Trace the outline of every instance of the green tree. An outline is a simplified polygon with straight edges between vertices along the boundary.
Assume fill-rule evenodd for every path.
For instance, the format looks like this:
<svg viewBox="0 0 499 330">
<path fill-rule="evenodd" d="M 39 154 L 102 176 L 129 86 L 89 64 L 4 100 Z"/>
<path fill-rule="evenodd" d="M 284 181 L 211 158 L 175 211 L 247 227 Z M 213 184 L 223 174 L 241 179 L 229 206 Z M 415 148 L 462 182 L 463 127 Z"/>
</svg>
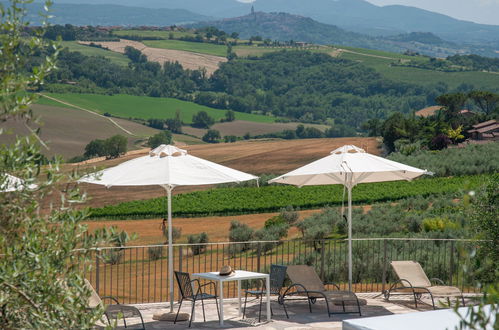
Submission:
<svg viewBox="0 0 499 330">
<path fill-rule="evenodd" d="M 383 123 L 381 132 L 382 134 L 384 144 L 390 152 L 395 150 L 395 141 L 402 138 L 409 138 L 409 133 L 406 128 L 406 120 L 402 113 L 396 113 L 391 116 Z"/>
<path fill-rule="evenodd" d="M 499 95 L 488 91 L 473 91 L 468 94 L 469 98 L 474 101 L 474 102 L 485 114 L 489 115 L 498 110 L 499 108 Z"/>
<path fill-rule="evenodd" d="M 229 241 L 232 242 L 247 242 L 251 240 L 253 238 L 254 230 L 247 225 L 247 224 L 240 222 L 236 220 L 232 220 L 231 223 L 229 230 Z"/>
<path fill-rule="evenodd" d="M 202 128 L 208 128 L 214 124 L 215 120 L 211 117 L 210 117 L 206 111 L 199 111 L 197 114 L 193 115 L 192 121 L 192 125 L 193 127 Z"/>
<path fill-rule="evenodd" d="M 128 144 L 127 138 L 121 135 L 115 135 L 105 140 L 105 144 L 106 156 L 109 158 L 116 158 L 126 153 L 127 149 L 127 142 Z"/>
<path fill-rule="evenodd" d="M 227 122 L 231 122 L 235 120 L 236 119 L 235 112 L 232 110 L 227 110 L 225 113 L 225 121 Z"/>
<path fill-rule="evenodd" d="M 13 144 L 0 146 L 0 183 L 6 179 L 5 172 L 14 173 L 28 184 L 38 184 L 36 189 L 24 189 L 0 195 L 0 329 L 90 329 L 102 317 L 103 307 L 89 310 L 87 304 L 90 293 L 85 287 L 82 275 L 90 263 L 90 248 L 106 241 L 105 231 L 98 231 L 97 235 L 87 235 L 87 228 L 82 222 L 87 216 L 86 210 L 76 210 L 72 207 L 83 200 L 76 186 L 64 190 L 56 189 L 56 184 L 62 182 L 73 182 L 79 177 L 63 175 L 58 172 L 60 163 L 57 158 L 44 168 L 39 161 L 40 152 L 38 145 L 44 143 L 35 132 L 26 137 L 21 137 Z M 48 74 L 54 69 L 59 47 L 41 38 L 44 28 L 35 29 L 35 34 L 26 35 L 25 30 L 30 24 L 26 22 L 24 6 L 31 1 L 12 0 L 7 4 L 0 5 L 0 81 L 0 120 L 16 119 L 26 121 L 34 119 L 28 107 L 36 100 L 36 94 L 25 92 L 38 89 Z M 40 203 L 49 195 L 61 197 L 60 203 L 55 203 L 50 212 L 42 212 Z M 45 54 L 34 68 L 28 64 L 31 58 L 40 54 Z M 51 7 L 48 0 L 45 7 Z"/>
<path fill-rule="evenodd" d="M 167 144 L 165 145 L 171 144 L 172 140 L 172 133 L 166 130 L 158 133 L 150 137 L 149 138 L 147 144 L 150 148 L 155 148 L 162 144 Z"/>
<path fill-rule="evenodd" d="M 203 141 L 209 143 L 218 143 L 220 140 L 221 136 L 219 131 L 217 130 L 210 129 L 202 138 Z"/>
<path fill-rule="evenodd" d="M 472 212 L 472 227 L 477 238 L 484 240 L 480 245 L 475 260 L 478 270 L 475 277 L 482 285 L 487 284 L 493 284 L 499 277 L 499 223 L 498 219 L 499 209 L 499 174 L 495 173 L 491 178 L 489 182 L 482 191 L 480 191 L 476 200 L 473 205 Z"/>
<path fill-rule="evenodd" d="M 463 93 L 455 93 L 453 94 L 444 94 L 437 97 L 435 101 L 440 105 L 444 106 L 445 117 L 447 121 L 455 120 L 460 110 L 461 110 L 468 99 L 468 95 Z"/>
<path fill-rule="evenodd" d="M 97 157 L 101 157 L 106 155 L 106 140 L 97 139 L 93 140 L 85 146 L 85 148 L 84 157 L 88 159 L 88 158 Z"/>
<path fill-rule="evenodd" d="M 124 53 L 132 62 L 137 63 L 143 63 L 147 62 L 147 57 L 143 54 L 142 54 L 140 50 L 136 49 L 135 48 L 130 46 L 126 46 L 124 52 Z"/>
<path fill-rule="evenodd" d="M 195 244 L 192 248 L 193 255 L 198 255 L 202 253 L 206 250 L 206 246 L 208 245 L 204 244 L 209 242 L 209 238 L 207 234 L 208 233 L 203 232 L 199 234 L 188 235 L 187 240 L 189 244 Z"/>
<path fill-rule="evenodd" d="M 173 118 L 166 119 L 165 124 L 166 122 L 167 129 L 173 133 L 181 134 L 182 132 L 182 121 L 180 117 L 180 112 L 178 109 L 175 114 L 175 117 Z"/>
<path fill-rule="evenodd" d="M 164 127 L 165 121 L 161 119 L 153 118 L 147 120 L 147 125 L 150 127 L 162 130 Z"/>
</svg>

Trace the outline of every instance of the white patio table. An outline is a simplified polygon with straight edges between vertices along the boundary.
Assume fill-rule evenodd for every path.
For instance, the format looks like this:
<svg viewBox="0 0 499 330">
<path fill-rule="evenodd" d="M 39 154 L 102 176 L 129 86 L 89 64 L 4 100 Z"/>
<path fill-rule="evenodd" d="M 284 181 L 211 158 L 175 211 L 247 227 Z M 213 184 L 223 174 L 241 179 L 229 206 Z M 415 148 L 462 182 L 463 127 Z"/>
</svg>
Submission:
<svg viewBox="0 0 499 330">
<path fill-rule="evenodd" d="M 195 273 L 191 275 L 194 278 L 209 280 L 213 281 L 218 282 L 219 305 L 220 307 L 220 325 L 223 327 L 224 321 L 223 298 L 224 300 L 223 283 L 226 282 L 233 281 L 237 281 L 237 287 L 239 310 L 239 317 L 243 316 L 242 315 L 241 300 L 241 280 L 266 279 L 266 289 L 267 307 L 266 309 L 267 321 L 271 321 L 270 302 L 270 291 L 267 289 L 270 288 L 270 278 L 269 274 L 260 273 L 241 270 L 235 270 L 235 274 L 228 276 L 220 276 L 218 272 Z"/>
</svg>

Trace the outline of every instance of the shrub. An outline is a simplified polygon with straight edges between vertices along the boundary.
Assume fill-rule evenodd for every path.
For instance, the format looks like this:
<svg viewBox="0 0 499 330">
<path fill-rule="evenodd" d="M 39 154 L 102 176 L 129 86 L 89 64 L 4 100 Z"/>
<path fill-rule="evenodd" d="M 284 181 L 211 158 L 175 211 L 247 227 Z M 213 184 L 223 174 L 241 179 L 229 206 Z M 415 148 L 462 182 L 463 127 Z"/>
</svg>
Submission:
<svg viewBox="0 0 499 330">
<path fill-rule="evenodd" d="M 299 213 L 297 212 L 300 208 L 295 209 L 290 205 L 280 209 L 280 217 L 282 217 L 286 222 L 288 224 L 291 226 L 295 224 L 298 221 L 299 217 Z"/>
<path fill-rule="evenodd" d="M 210 117 L 206 111 L 199 111 L 197 114 L 193 115 L 192 121 L 192 125 L 193 127 L 202 128 L 208 128 L 212 126 L 215 122 L 215 120 L 211 117 Z"/>
<path fill-rule="evenodd" d="M 264 227 L 267 228 L 280 225 L 287 225 L 287 223 L 285 219 L 281 215 L 277 215 L 265 221 Z"/>
<path fill-rule="evenodd" d="M 176 243 L 177 241 L 181 236 L 181 228 L 179 227 L 172 226 L 172 237 L 173 243 Z M 165 244 L 169 243 L 168 242 L 168 231 L 167 220 L 165 219 L 163 219 L 162 225 L 161 227 L 163 235 L 165 238 Z"/>
<path fill-rule="evenodd" d="M 209 242 L 209 238 L 206 232 L 199 233 L 201 234 L 188 235 L 187 239 L 189 244 L 197 244 L 195 245 L 191 246 L 193 255 L 198 255 L 202 253 L 206 250 L 207 245 L 202 243 L 207 243 Z"/>
<path fill-rule="evenodd" d="M 162 119 L 152 118 L 147 120 L 147 125 L 150 127 L 155 128 L 161 130 L 164 128 L 165 121 Z"/>
<path fill-rule="evenodd" d="M 147 144 L 150 148 L 155 148 L 162 144 L 170 144 L 172 141 L 172 135 L 170 131 L 164 130 L 150 137 L 149 138 Z"/>
<path fill-rule="evenodd" d="M 228 135 L 224 136 L 224 142 L 227 143 L 233 143 L 237 141 L 237 136 L 233 135 Z"/>
<path fill-rule="evenodd" d="M 123 256 L 123 251 L 118 249 L 106 249 L 101 255 L 101 259 L 106 263 L 111 265 L 115 265 L 119 264 Z"/>
<path fill-rule="evenodd" d="M 209 143 L 218 143 L 220 140 L 221 136 L 219 131 L 217 130 L 210 129 L 202 138 L 203 141 Z"/>
<path fill-rule="evenodd" d="M 148 253 L 149 259 L 153 261 L 155 260 L 159 260 L 163 255 L 163 246 L 154 246 L 148 248 Z"/>
<path fill-rule="evenodd" d="M 434 218 L 427 218 L 423 220 L 422 224 L 425 232 L 438 231 L 442 232 L 447 229 L 454 229 L 458 228 L 458 225 L 447 218 L 444 218 L 436 217 Z"/>
<path fill-rule="evenodd" d="M 232 110 L 228 110 L 225 112 L 225 116 L 224 120 L 227 122 L 231 122 L 235 120 L 236 119 L 235 116 L 235 112 Z"/>
<path fill-rule="evenodd" d="M 236 220 L 232 220 L 229 231 L 229 242 L 247 242 L 252 240 L 254 234 L 254 230 L 247 225 Z M 237 248 L 241 251 L 249 250 L 249 244 L 242 244 Z"/>
</svg>

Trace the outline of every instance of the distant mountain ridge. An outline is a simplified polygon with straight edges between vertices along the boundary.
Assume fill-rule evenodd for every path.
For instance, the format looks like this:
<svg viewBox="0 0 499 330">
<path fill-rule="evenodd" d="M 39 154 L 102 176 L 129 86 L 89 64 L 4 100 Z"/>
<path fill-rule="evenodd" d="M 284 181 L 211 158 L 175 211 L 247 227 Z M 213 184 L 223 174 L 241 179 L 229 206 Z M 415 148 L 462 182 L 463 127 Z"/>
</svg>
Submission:
<svg viewBox="0 0 499 330">
<path fill-rule="evenodd" d="M 394 35 L 413 32 L 431 32 L 446 40 L 460 43 L 493 44 L 499 50 L 499 25 L 487 25 L 459 20 L 448 16 L 409 6 L 395 5 L 380 7 L 363 0 L 257 0 L 253 3 L 243 3 L 233 0 L 140 0 L 140 6 L 151 8 L 177 8 L 189 10 L 203 15 L 222 18 L 241 16 L 249 13 L 252 5 L 257 11 L 272 12 L 284 12 L 309 17 L 321 23 L 332 24 L 347 30 L 372 35 Z M 124 5 L 139 5 L 138 0 L 61 0 L 62 2 L 77 3 L 85 1 L 87 3 L 112 3 Z"/>
<path fill-rule="evenodd" d="M 498 57 L 493 48 L 461 46 L 451 42 L 446 41 L 431 33 L 416 32 L 385 37 L 378 36 L 376 37 L 344 30 L 336 26 L 320 23 L 310 18 L 286 13 L 273 13 L 256 12 L 244 16 L 191 24 L 187 26 L 196 28 L 208 26 L 213 26 L 228 33 L 237 32 L 242 39 L 248 39 L 252 36 L 259 36 L 273 40 L 284 41 L 296 41 L 326 45 L 330 44 L 382 50 L 394 52 L 404 52 L 408 50 L 435 57 L 446 57 L 450 55 L 472 53 L 492 57 Z"/>
<path fill-rule="evenodd" d="M 183 24 L 213 19 L 212 17 L 194 13 L 185 9 L 172 9 L 164 8 L 158 9 L 138 7 L 134 7 L 111 4 L 72 4 L 56 2 L 51 8 L 51 15 L 50 24 L 57 24 L 88 25 L 114 26 L 112 25 L 131 26 L 137 26 L 141 25 L 150 26 L 166 26 Z M 39 3 L 26 4 L 28 15 L 28 19 L 35 24 L 40 23 L 40 19 L 38 13 L 43 10 L 43 4 Z"/>
</svg>

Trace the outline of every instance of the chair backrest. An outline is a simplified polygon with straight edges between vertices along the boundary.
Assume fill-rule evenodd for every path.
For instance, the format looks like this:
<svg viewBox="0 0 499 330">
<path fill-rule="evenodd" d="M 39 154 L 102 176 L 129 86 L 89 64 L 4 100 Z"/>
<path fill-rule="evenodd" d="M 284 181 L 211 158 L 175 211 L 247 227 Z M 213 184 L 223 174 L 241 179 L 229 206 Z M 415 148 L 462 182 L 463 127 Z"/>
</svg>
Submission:
<svg viewBox="0 0 499 330">
<path fill-rule="evenodd" d="M 391 264 L 392 267 L 399 279 L 403 279 L 409 281 L 413 287 L 428 287 L 432 285 L 428 278 L 421 266 L 418 262 L 412 261 L 392 261 Z M 406 285 L 403 282 L 402 285 Z"/>
<path fill-rule="evenodd" d="M 88 290 L 90 290 L 91 294 L 88 300 L 88 302 L 87 304 L 89 308 L 95 308 L 99 306 L 103 303 L 100 297 L 91 284 L 87 279 L 84 279 L 85 285 Z"/>
<path fill-rule="evenodd" d="M 189 273 L 183 272 L 175 271 L 175 274 L 179 288 L 181 296 L 184 298 L 194 297 L 193 289 Z"/>
<path fill-rule="evenodd" d="M 279 295 L 281 290 L 284 285 L 286 274 L 287 267 L 282 265 L 278 265 L 272 264 L 270 268 L 270 290 L 271 294 L 274 294 Z"/>
<path fill-rule="evenodd" d="M 305 265 L 292 265 L 287 267 L 287 273 L 289 277 L 293 284 L 300 284 L 304 286 L 308 291 L 316 291 L 323 292 L 327 290 L 313 267 Z M 303 290 L 297 287 L 297 291 L 303 291 Z"/>
</svg>

